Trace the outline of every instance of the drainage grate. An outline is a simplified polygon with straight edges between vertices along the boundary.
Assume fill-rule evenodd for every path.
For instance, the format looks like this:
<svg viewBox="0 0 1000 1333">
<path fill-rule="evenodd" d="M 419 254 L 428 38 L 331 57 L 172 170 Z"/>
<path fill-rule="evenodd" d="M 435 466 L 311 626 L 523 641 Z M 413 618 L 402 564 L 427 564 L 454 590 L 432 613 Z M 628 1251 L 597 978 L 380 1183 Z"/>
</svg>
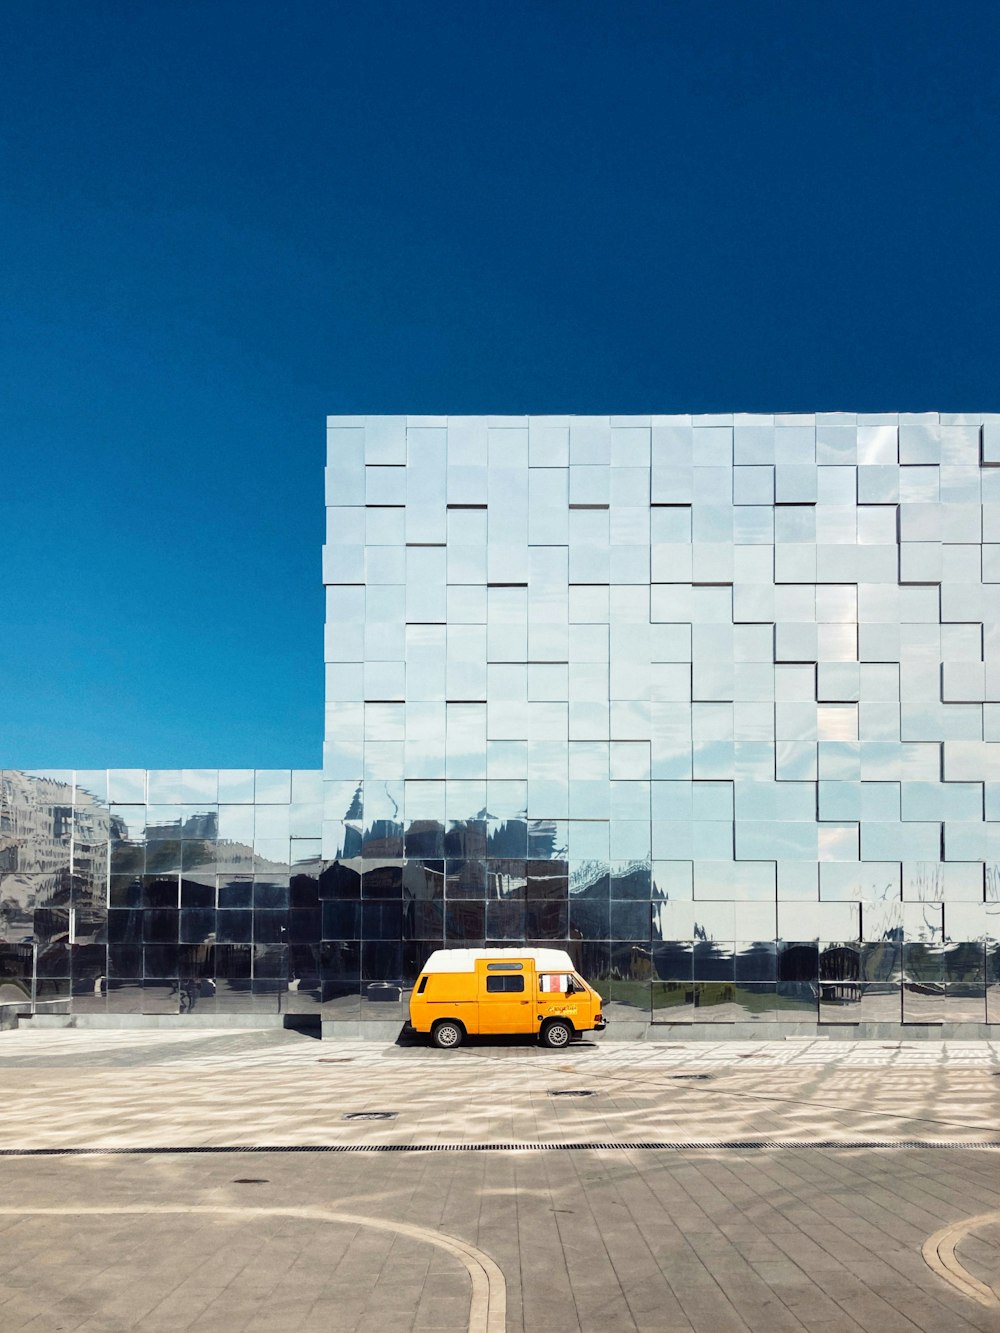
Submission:
<svg viewBox="0 0 1000 1333">
<path fill-rule="evenodd" d="M 173 1147 L 0 1149 L 0 1157 L 153 1156 L 182 1155 L 395 1153 L 472 1152 L 627 1151 L 687 1151 L 720 1150 L 737 1152 L 767 1150 L 940 1150 L 1000 1150 L 1000 1141 L 957 1141 L 850 1139 L 777 1140 L 759 1139 L 664 1141 L 476 1142 L 365 1144 L 271 1145 L 225 1145 Z"/>
<path fill-rule="evenodd" d="M 671 1075 L 668 1077 L 673 1080 L 708 1080 L 712 1078 L 712 1075 L 705 1073 L 683 1073 Z"/>
<path fill-rule="evenodd" d="M 235 1178 L 231 1183 L 246 1185 L 253 1185 L 267 1183 L 271 1183 L 267 1178 Z"/>
<path fill-rule="evenodd" d="M 345 1113 L 341 1118 L 346 1121 L 385 1121 L 397 1119 L 397 1113 L 392 1111 L 359 1111 L 361 1112 Z"/>
<path fill-rule="evenodd" d="M 551 1097 L 563 1097 L 576 1098 L 589 1097 L 597 1095 L 595 1090 L 577 1089 L 569 1090 L 549 1090 L 547 1095 Z"/>
</svg>

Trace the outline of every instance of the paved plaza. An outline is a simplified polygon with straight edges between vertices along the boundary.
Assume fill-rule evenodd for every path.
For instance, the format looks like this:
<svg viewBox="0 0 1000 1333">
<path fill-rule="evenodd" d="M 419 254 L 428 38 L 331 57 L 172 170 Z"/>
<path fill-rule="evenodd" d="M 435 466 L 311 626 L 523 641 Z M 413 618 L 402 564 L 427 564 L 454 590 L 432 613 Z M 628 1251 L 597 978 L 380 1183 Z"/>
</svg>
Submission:
<svg viewBox="0 0 1000 1333">
<path fill-rule="evenodd" d="M 587 1331 L 867 1330 L 1000 1330 L 1000 1081 L 1000 1042 L 580 1043 L 559 1054 L 510 1039 L 439 1052 L 422 1045 L 320 1041 L 283 1031 L 35 1031 L 0 1033 L 4 1115 L 0 1123 L 0 1328 L 56 1330 L 364 1330 Z"/>
</svg>

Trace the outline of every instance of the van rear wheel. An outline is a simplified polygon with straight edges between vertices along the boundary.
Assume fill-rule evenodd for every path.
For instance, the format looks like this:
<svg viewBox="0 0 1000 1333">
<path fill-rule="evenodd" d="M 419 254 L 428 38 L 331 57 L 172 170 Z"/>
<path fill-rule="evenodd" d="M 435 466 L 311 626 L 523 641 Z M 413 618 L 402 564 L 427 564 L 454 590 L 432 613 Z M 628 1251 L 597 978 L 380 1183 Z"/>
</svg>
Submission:
<svg viewBox="0 0 1000 1333">
<path fill-rule="evenodd" d="M 463 1028 L 459 1023 L 453 1020 L 442 1020 L 434 1025 L 431 1036 L 433 1044 L 440 1049 L 452 1049 L 460 1045 L 464 1036 Z"/>
<path fill-rule="evenodd" d="M 573 1036 L 573 1028 L 569 1023 L 560 1019 L 549 1022 L 543 1029 L 541 1038 L 544 1045 L 552 1049 L 561 1049 L 569 1044 Z"/>
</svg>

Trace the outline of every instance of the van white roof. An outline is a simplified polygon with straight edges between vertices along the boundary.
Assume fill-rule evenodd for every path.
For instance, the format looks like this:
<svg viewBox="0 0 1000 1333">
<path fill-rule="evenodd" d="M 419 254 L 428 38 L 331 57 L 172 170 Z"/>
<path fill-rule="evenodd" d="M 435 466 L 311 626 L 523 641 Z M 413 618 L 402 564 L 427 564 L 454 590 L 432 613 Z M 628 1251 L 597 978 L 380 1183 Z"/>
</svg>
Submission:
<svg viewBox="0 0 1000 1333">
<path fill-rule="evenodd" d="M 539 949 L 504 947 L 489 949 L 472 949 L 460 948 L 436 950 L 429 957 L 422 970 L 426 973 L 474 972 L 476 961 L 532 960 L 536 971 L 574 972 L 575 967 L 568 953 L 562 950 L 543 948 Z"/>
</svg>

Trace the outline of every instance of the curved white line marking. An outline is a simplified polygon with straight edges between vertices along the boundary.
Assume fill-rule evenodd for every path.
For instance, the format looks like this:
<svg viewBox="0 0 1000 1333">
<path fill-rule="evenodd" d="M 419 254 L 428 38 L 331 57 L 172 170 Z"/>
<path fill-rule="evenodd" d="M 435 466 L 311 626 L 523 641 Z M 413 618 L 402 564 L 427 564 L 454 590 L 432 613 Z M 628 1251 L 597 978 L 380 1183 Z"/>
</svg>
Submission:
<svg viewBox="0 0 1000 1333">
<path fill-rule="evenodd" d="M 957 1257 L 955 1252 L 958 1244 L 966 1235 L 980 1227 L 1000 1221 L 1000 1210 L 963 1220 L 940 1229 L 926 1240 L 922 1247 L 922 1254 L 925 1261 L 935 1273 L 957 1290 L 987 1308 L 1000 1308 L 1000 1301 L 994 1288 L 981 1282 L 966 1270 Z"/>
<path fill-rule="evenodd" d="M 179 1214 L 226 1215 L 243 1217 L 282 1216 L 325 1222 L 368 1227 L 407 1236 L 419 1241 L 437 1246 L 460 1260 L 469 1274 L 472 1286 L 468 1333 L 504 1333 L 506 1314 L 506 1289 L 504 1276 L 498 1265 L 484 1252 L 465 1241 L 416 1225 L 367 1216 L 332 1211 L 316 1207 L 263 1207 L 259 1208 L 201 1205 L 163 1205 L 81 1206 L 67 1205 L 59 1207 L 18 1207 L 0 1206 L 0 1215 L 15 1216 L 122 1215 Z"/>
</svg>

